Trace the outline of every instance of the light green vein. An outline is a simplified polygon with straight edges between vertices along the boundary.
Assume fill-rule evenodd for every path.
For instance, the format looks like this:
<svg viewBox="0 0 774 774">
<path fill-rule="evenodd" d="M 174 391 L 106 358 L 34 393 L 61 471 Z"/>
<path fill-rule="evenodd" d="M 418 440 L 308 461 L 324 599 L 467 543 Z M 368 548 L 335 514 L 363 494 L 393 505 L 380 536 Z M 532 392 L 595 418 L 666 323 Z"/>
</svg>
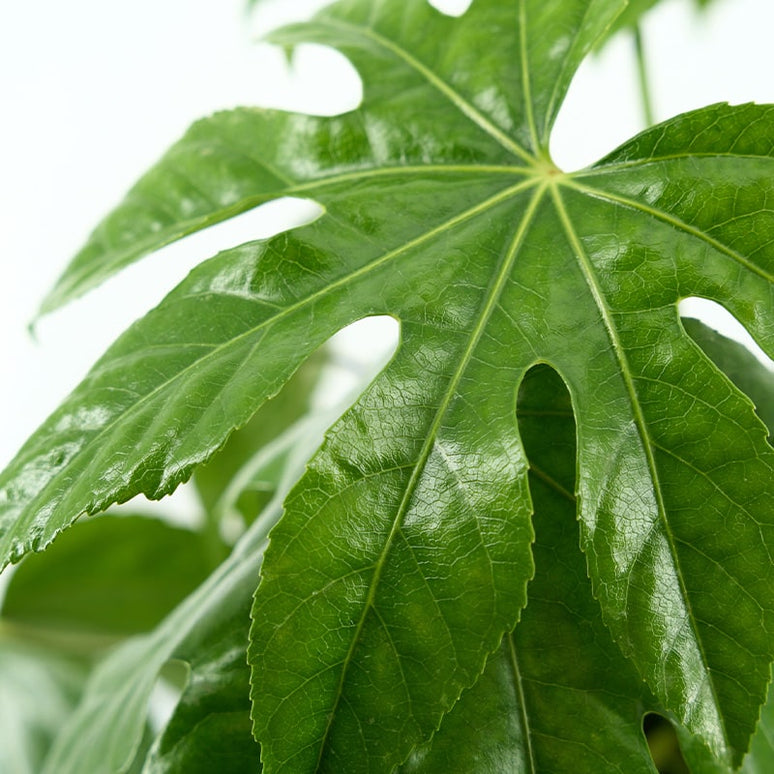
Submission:
<svg viewBox="0 0 774 774">
<path fill-rule="evenodd" d="M 527 120 L 530 134 L 535 149 L 537 150 L 540 146 L 534 112 L 531 89 L 531 84 L 529 63 L 527 53 L 527 17 L 525 0 L 520 0 L 519 11 L 520 43 L 520 54 L 522 85 L 525 113 Z"/>
<path fill-rule="evenodd" d="M 575 503 L 576 499 L 575 495 L 564 487 L 555 479 L 531 461 L 529 461 L 529 469 L 536 477 L 563 497 L 571 502 Z"/>
<path fill-rule="evenodd" d="M 537 770 L 532 741 L 532 731 L 527 710 L 526 699 L 524 691 L 522 678 L 516 651 L 513 635 L 509 633 L 506 637 L 510 665 L 512 670 L 517 696 L 519 707 L 519 711 L 527 757 L 528 770 L 529 774 L 536 774 Z"/>
</svg>

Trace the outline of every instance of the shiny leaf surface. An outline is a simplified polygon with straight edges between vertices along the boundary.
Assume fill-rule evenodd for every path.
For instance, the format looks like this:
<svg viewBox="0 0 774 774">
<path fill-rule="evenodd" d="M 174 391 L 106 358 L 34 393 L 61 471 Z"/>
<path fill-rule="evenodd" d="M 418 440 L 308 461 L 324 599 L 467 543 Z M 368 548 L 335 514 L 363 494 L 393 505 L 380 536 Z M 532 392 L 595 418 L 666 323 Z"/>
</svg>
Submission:
<svg viewBox="0 0 774 774">
<path fill-rule="evenodd" d="M 528 464 L 515 418 L 515 390 L 534 363 L 551 363 L 569 389 L 577 420 L 577 489 L 582 545 L 604 622 L 661 703 L 724 762 L 741 761 L 765 694 L 772 652 L 774 593 L 769 580 L 773 534 L 774 455 L 754 409 L 683 330 L 676 307 L 681 297 L 700 295 L 726 305 L 770 354 L 774 351 L 773 108 L 717 105 L 677 117 L 636 137 L 591 168 L 567 175 L 547 155 L 551 127 L 575 68 L 623 10 L 624 0 L 476 0 L 461 18 L 444 17 L 423 1 L 340 0 L 310 22 L 273 34 L 284 46 L 309 41 L 335 46 L 350 58 L 364 79 L 364 102 L 357 111 L 327 119 L 251 110 L 227 112 L 200 123 L 176 146 L 118 211 L 68 272 L 49 304 L 66 300 L 158 244 L 273 197 L 288 194 L 312 196 L 325 208 L 317 222 L 267 241 L 244 244 L 201 265 L 160 306 L 126 333 L 25 447 L 0 480 L 0 545 L 7 560 L 43 547 L 76 518 L 141 491 L 158 498 L 187 478 L 331 335 L 355 319 L 389 313 L 401 322 L 401 346 L 390 364 L 335 426 L 287 502 L 287 514 L 273 532 L 253 613 L 250 654 L 255 727 L 267 771 L 389 770 L 429 737 L 519 617 L 533 569 Z"/>
</svg>

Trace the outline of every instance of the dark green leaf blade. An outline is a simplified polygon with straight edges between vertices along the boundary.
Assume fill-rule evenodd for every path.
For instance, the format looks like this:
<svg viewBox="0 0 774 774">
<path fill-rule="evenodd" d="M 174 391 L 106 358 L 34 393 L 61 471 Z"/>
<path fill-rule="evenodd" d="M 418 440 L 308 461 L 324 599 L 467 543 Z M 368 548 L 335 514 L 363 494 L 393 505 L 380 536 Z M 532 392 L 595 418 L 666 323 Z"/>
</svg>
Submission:
<svg viewBox="0 0 774 774">
<path fill-rule="evenodd" d="M 146 631 L 154 626 L 207 576 L 210 569 L 201 535 L 145 516 L 104 515 L 91 522 L 79 524 L 43 555 L 29 557 L 14 574 L 2 606 L 2 617 L 10 621 L 35 626 L 118 636 Z"/>
<path fill-rule="evenodd" d="M 521 386 L 518 411 L 519 424 L 530 465 L 530 488 L 534 502 L 536 575 L 528 587 L 529 603 L 514 632 L 506 635 L 500 649 L 490 657 L 483 675 L 472 689 L 464 693 L 429 744 L 417 750 L 401 771 L 407 774 L 466 774 L 470 772 L 617 772 L 621 774 L 649 774 L 654 771 L 642 730 L 641 713 L 655 704 L 630 663 L 624 659 L 602 622 L 598 603 L 594 600 L 580 551 L 574 496 L 575 460 L 575 428 L 569 396 L 559 377 L 545 366 L 530 370 Z"/>
</svg>

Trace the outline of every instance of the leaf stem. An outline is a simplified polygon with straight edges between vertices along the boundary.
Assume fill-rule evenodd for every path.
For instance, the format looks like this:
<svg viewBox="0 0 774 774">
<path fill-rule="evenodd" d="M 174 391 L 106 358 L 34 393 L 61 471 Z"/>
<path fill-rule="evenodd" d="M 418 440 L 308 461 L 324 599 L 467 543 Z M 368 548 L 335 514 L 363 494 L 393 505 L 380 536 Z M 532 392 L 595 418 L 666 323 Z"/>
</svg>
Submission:
<svg viewBox="0 0 774 774">
<path fill-rule="evenodd" d="M 642 111 L 644 120 L 647 127 L 652 126 L 655 122 L 648 70 L 642 32 L 639 23 L 633 28 L 633 37 L 638 74 L 639 87 Z"/>
</svg>

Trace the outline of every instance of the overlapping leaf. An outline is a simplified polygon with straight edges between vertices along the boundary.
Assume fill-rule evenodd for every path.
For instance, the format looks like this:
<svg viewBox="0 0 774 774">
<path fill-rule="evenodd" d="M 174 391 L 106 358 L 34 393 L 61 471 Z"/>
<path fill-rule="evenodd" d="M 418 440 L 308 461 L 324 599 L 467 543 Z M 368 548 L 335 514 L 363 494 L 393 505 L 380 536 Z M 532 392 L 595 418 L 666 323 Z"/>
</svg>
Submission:
<svg viewBox="0 0 774 774">
<path fill-rule="evenodd" d="M 200 535 L 144 516 L 106 515 L 92 522 L 80 524 L 44 555 L 30 557 L 16 572 L 2 605 L 2 617 L 13 622 L 56 630 L 117 636 L 147 631 L 157 624 L 172 608 L 205 579 L 211 567 Z"/>
<path fill-rule="evenodd" d="M 532 567 L 527 462 L 514 418 L 515 390 L 536 362 L 550 362 L 567 384 L 577 416 L 579 513 L 589 570 L 610 631 L 663 704 L 709 744 L 719 759 L 740 761 L 764 697 L 772 649 L 772 452 L 750 404 L 705 357 L 680 326 L 676 302 L 688 295 L 702 295 L 728 306 L 769 352 L 774 351 L 772 108 L 717 106 L 674 119 L 641 135 L 589 170 L 567 176 L 552 165 L 547 152 L 550 129 L 574 70 L 625 4 L 611 0 L 476 0 L 460 19 L 445 18 L 422 1 L 341 0 L 314 20 L 274 36 L 285 45 L 307 40 L 334 45 L 349 56 L 364 78 L 364 104 L 355 112 L 331 120 L 249 110 L 222 114 L 196 126 L 105 223 L 47 303 L 53 307 L 157 245 L 280 194 L 312 195 L 326 210 L 316 223 L 269 241 L 244 245 L 204 263 L 153 312 L 126 333 L 24 449 L 0 481 L 0 543 L 7 558 L 44 545 L 75 518 L 142 491 L 159 497 L 191 474 L 326 338 L 350 321 L 381 312 L 400 319 L 403 342 L 392 363 L 334 428 L 288 502 L 286 516 L 274 531 L 253 613 L 252 647 L 254 718 L 267 771 L 389 770 L 429 736 L 519 615 Z"/>
<path fill-rule="evenodd" d="M 774 686 L 769 691 L 768 699 L 764 707 L 757 731 L 753 739 L 750 751 L 741 770 L 745 774 L 765 774 L 774 767 Z"/>
<path fill-rule="evenodd" d="M 147 720 L 150 695 L 164 664 L 175 657 L 190 664 L 190 680 L 172 719 L 151 750 L 148 763 L 149 771 L 190 771 L 196 757 L 202 758 L 202 747 L 213 734 L 221 733 L 218 748 L 208 752 L 210 764 L 223 771 L 230 760 L 241 764 L 253 758 L 257 766 L 257 748 L 250 736 L 235 750 L 222 749 L 224 724 L 246 729 L 238 714 L 247 715 L 247 682 L 240 683 L 239 658 L 245 678 L 248 616 L 250 599 L 257 578 L 268 529 L 282 512 L 282 500 L 320 440 L 329 415 L 325 414 L 297 423 L 270 445 L 257 452 L 251 467 L 271 464 L 276 459 L 284 460 L 282 473 L 277 477 L 275 498 L 237 544 L 229 558 L 150 633 L 126 641 L 97 666 L 88 682 L 81 703 L 62 727 L 42 771 L 52 774 L 79 774 L 84 771 L 126 772 L 140 749 Z M 234 694 L 243 689 L 241 700 Z"/>
</svg>

